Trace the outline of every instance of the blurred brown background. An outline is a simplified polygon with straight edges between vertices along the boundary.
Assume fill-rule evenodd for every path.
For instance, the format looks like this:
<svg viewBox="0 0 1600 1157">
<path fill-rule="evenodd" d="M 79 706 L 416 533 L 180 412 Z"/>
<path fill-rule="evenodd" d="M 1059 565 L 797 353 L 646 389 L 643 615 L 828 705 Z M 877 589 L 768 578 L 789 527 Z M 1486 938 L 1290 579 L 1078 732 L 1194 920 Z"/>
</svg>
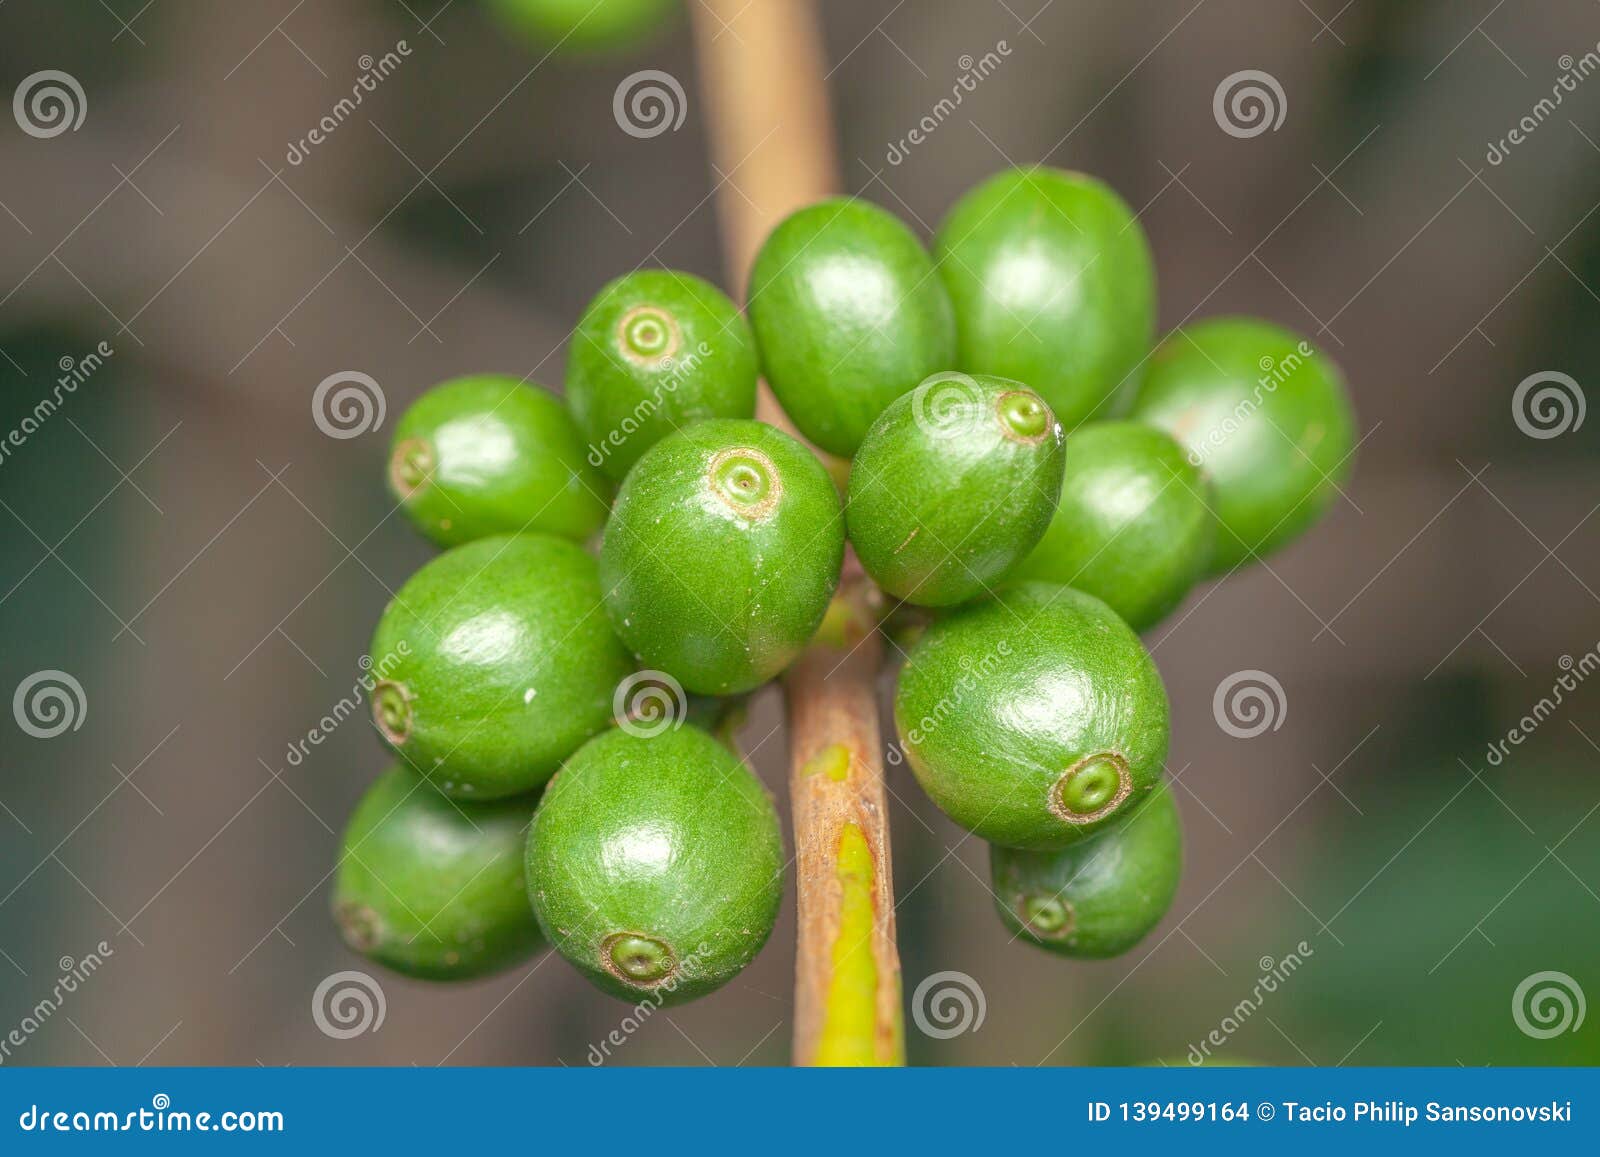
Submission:
<svg viewBox="0 0 1600 1157">
<path fill-rule="evenodd" d="M 1304 542 L 1192 600 L 1149 639 L 1174 701 L 1173 761 L 1189 842 L 1186 880 L 1171 916 L 1125 959 L 1074 965 L 1010 942 L 990 908 L 986 855 L 893 771 L 896 878 L 907 996 L 930 974 L 955 969 L 983 991 L 983 1024 L 943 1040 L 907 1026 L 913 1062 L 1007 1064 L 1181 1061 L 1292 951 L 1303 964 L 1230 1031 L 1224 1053 L 1280 1063 L 1591 1063 L 1600 1057 L 1600 1015 L 1547 1040 L 1520 1032 L 1510 1006 L 1519 981 L 1548 969 L 1600 998 L 1600 689 L 1582 685 L 1496 768 L 1484 753 L 1600 640 L 1600 419 L 1536 439 L 1513 420 L 1512 392 L 1532 373 L 1562 372 L 1584 389 L 1600 376 L 1600 78 L 1586 76 L 1536 112 L 1600 40 L 1600 7 L 1577 0 L 1180 0 L 826 0 L 820 5 L 844 187 L 902 214 L 925 236 L 958 193 L 1007 163 L 1043 161 L 1103 175 L 1140 211 L 1161 269 L 1162 326 L 1227 311 L 1260 314 L 1306 332 L 1347 369 L 1365 438 L 1347 497 Z M 632 51 L 574 56 L 508 31 L 472 0 L 221 5 L 173 0 L 11 0 L 0 9 L 0 95 L 47 68 L 75 77 L 87 102 L 80 128 L 43 139 L 0 117 L 0 426 L 15 430 L 62 374 L 104 341 L 114 353 L 0 464 L 0 694 L 51 668 L 78 679 L 86 704 L 79 729 L 41 740 L 0 718 L 0 1038 L 50 994 L 62 967 L 108 944 L 106 961 L 4 1063 L 575 1064 L 627 1013 L 556 960 L 455 990 L 380 976 L 388 1011 L 380 1031 L 336 1041 L 315 1027 L 312 991 L 331 972 L 365 966 L 341 946 L 326 912 L 336 830 L 384 759 L 364 720 L 349 720 L 297 767 L 285 755 L 350 689 L 383 602 L 431 552 L 391 510 L 380 481 L 389 428 L 422 388 L 461 371 L 502 370 L 560 387 L 564 336 L 601 282 L 644 263 L 681 268 L 725 282 L 691 33 L 681 18 Z M 650 1018 L 614 1063 L 783 1063 L 788 1055 L 793 897 L 771 943 L 747 973 L 711 1000 Z M 611 105 L 619 81 L 646 67 L 670 72 L 687 94 L 683 127 L 644 140 L 620 130 Z M 325 437 L 311 415 L 317 383 L 347 369 L 372 375 L 387 401 L 385 426 L 349 440 Z M 1212 714 L 1215 689 L 1240 670 L 1267 671 L 1285 690 L 1281 726 L 1249 740 L 1226 734 Z M 1217 86 L 1247 68 L 1272 74 L 1287 101 L 1282 126 L 1248 138 L 1225 133 L 1212 112 Z M 400 40 L 410 55 L 297 165 L 286 153 Z M 887 155 L 986 52 L 1004 59 L 900 164 Z M 760 775 L 781 790 L 787 742 L 769 698 L 744 733 Z M 1486 153 L 1526 116 L 1536 128 L 1492 165 Z"/>
</svg>

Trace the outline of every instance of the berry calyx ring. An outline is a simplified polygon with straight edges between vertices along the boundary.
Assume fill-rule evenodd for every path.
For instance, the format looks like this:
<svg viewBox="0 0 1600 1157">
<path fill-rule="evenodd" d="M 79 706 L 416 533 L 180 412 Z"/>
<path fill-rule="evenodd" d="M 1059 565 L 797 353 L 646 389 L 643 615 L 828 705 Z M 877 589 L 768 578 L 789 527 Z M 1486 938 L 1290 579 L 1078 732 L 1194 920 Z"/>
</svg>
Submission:
<svg viewBox="0 0 1600 1157">
<path fill-rule="evenodd" d="M 409 737 L 412 723 L 411 699 L 406 687 L 400 683 L 389 681 L 382 681 L 373 689 L 372 710 L 375 725 L 386 740 L 396 747 L 403 745 Z"/>
<path fill-rule="evenodd" d="M 436 466 L 436 461 L 431 447 L 426 440 L 419 438 L 405 438 L 395 445 L 389 464 L 390 479 L 394 490 L 402 499 L 409 498 L 427 484 Z"/>
<path fill-rule="evenodd" d="M 606 938 L 602 947 L 602 962 L 607 969 L 625 983 L 643 986 L 652 986 L 668 980 L 677 971 L 674 954 L 668 945 L 654 938 L 632 933 L 616 933 Z"/>
<path fill-rule="evenodd" d="M 751 447 L 729 447 L 714 454 L 708 462 L 707 477 L 714 492 L 731 510 L 744 517 L 763 518 L 775 509 L 782 495 L 781 477 L 771 458 L 761 451 Z"/>
<path fill-rule="evenodd" d="M 642 304 L 626 311 L 619 320 L 617 333 L 620 350 L 630 360 L 642 366 L 654 366 L 673 356 L 681 345 L 680 331 L 676 320 L 671 313 L 654 305 Z"/>
<path fill-rule="evenodd" d="M 1012 441 L 1025 444 L 1036 444 L 1048 437 L 1055 424 L 1054 414 L 1037 394 L 1027 390 L 1014 390 L 1003 393 L 996 401 L 996 411 L 1004 436 Z"/>
<path fill-rule="evenodd" d="M 1015 910 L 1019 919 L 1036 934 L 1044 938 L 1058 938 L 1066 936 L 1072 929 L 1074 912 L 1070 904 L 1057 895 L 1022 894 L 1015 899 Z"/>
<path fill-rule="evenodd" d="M 1128 763 L 1122 756 L 1109 752 L 1090 755 L 1076 763 L 1059 778 L 1051 790 L 1049 803 L 1052 812 L 1067 823 L 1078 825 L 1092 823 L 1105 818 L 1118 808 L 1130 793 L 1132 785 Z"/>
</svg>

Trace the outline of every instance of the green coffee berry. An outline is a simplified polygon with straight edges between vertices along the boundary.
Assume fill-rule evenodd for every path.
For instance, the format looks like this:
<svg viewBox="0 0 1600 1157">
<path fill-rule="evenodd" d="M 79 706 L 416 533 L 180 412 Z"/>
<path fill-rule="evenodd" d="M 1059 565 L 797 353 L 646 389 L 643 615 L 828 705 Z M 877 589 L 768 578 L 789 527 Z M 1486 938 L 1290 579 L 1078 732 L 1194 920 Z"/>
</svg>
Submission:
<svg viewBox="0 0 1600 1157">
<path fill-rule="evenodd" d="M 618 634 L 645 666 L 669 673 L 690 691 L 721 696 L 749 690 L 777 675 L 807 643 L 824 616 L 838 580 L 843 555 L 844 525 L 837 492 L 824 468 L 797 440 L 756 421 L 708 420 L 662 439 L 639 460 L 624 482 L 605 532 L 599 567 L 606 609 Z"/>
<path fill-rule="evenodd" d="M 660 438 L 698 419 L 752 417 L 755 408 L 758 362 L 753 334 L 735 304 L 712 285 L 691 275 L 665 270 L 641 270 L 606 284 L 585 310 L 570 344 L 565 395 L 580 428 L 589 441 L 589 460 L 619 482 L 638 458 Z"/>
<path fill-rule="evenodd" d="M 532 36 L 542 45 L 568 52 L 583 52 L 617 50 L 638 44 L 656 32 L 672 15 L 677 5 L 675 0 L 489 0 L 507 27 Z"/>
<path fill-rule="evenodd" d="M 590 741 L 568 760 L 550 785 L 533 821 L 527 844 L 528 891 L 539 924 L 559 952 L 601 989 L 624 999 L 679 1003 L 702 996 L 726 983 L 753 959 L 773 929 L 782 895 L 784 856 L 777 816 L 762 783 L 723 745 L 689 725 L 646 737 L 615 729 Z"/>
<path fill-rule="evenodd" d="M 501 375 L 479 375 L 451 380 L 426 392 L 406 410 L 395 429 L 388 470 L 388 487 L 415 526 L 438 545 L 451 546 L 495 534 L 534 530 L 582 540 L 599 529 L 606 516 L 612 486 L 585 458 L 584 440 L 561 402 L 543 390 Z"/>
<path fill-rule="evenodd" d="M 385 611 L 374 636 L 371 654 L 388 676 L 372 692 L 373 721 L 393 750 L 446 794 L 460 798 L 492 799 L 529 791 L 545 782 L 563 759 L 611 721 L 614 691 L 633 666 L 599 610 L 601 598 L 596 562 L 576 544 L 542 534 L 490 537 L 450 550 L 427 564 L 404 585 Z"/>
<path fill-rule="evenodd" d="M 867 573 L 888 593 L 917 605 L 948 606 L 986 592 L 1039 542 L 1049 523 L 1059 495 L 1063 461 L 1061 428 L 1043 399 L 1022 384 L 993 377 L 946 373 L 935 375 L 888 406 L 871 427 L 852 464 L 847 501 L 848 535 Z"/>
<path fill-rule="evenodd" d="M 535 801 L 531 796 L 486 803 L 455 803 L 440 795 L 412 770 L 398 765 L 379 778 L 363 796 L 343 834 L 334 895 L 334 914 L 347 945 L 376 962 L 410 976 L 440 980 L 468 979 L 517 964 L 531 956 L 544 943 L 526 898 L 523 853 Z"/>
<path fill-rule="evenodd" d="M 1110 827 L 1068 848 L 1050 852 L 1028 851 L 991 846 L 991 877 L 997 908 L 1007 928 L 1037 946 L 1071 958 L 1107 958 L 1128 951 L 1163 919 L 1175 896 L 1182 870 L 1182 836 L 1178 813 L 1169 788 L 1160 783 L 1134 808 Z"/>
<path fill-rule="evenodd" d="M 1092 596 L 1054 584 L 1024 583 L 933 622 L 911 651 L 900 675 L 893 707 L 904 755 L 927 794 L 952 820 L 990 842 L 1010 847 L 1053 851 L 1076 843 L 1139 804 L 1160 779 L 1169 733 L 1168 702 L 1159 674 L 1137 636 L 1108 606 Z"/>
<path fill-rule="evenodd" d="M 1222 573 L 1283 546 L 1311 526 L 1331 504 L 1347 471 L 1355 443 L 1355 417 L 1339 370 L 1325 355 L 1289 331 L 1258 320 L 1226 317 L 1187 325 L 1164 340 L 1154 355 L 1134 403 L 1133 416 L 1169 431 L 1213 483 L 1219 531 L 1209 565 L 1210 573 Z"/>
<path fill-rule="evenodd" d="M 953 206 L 938 229 L 933 250 L 953 304 L 958 336 L 956 368 L 1022 380 L 1044 397 L 1069 432 L 1085 419 L 1115 416 L 1152 341 L 1155 312 L 1155 271 L 1144 233 L 1129 207 L 1105 185 L 1089 176 L 1043 167 L 1009 169 L 976 186 Z"/>
<path fill-rule="evenodd" d="M 1136 630 L 1143 630 L 1167 616 L 1206 570 L 1217 531 L 1209 484 L 1175 441 L 1159 429 L 1134 422 L 1087 423 L 1067 437 L 1060 501 L 1042 540 L 1029 556 L 1006 576 L 1008 581 L 1041 580 L 1071 586 L 1102 599 Z"/>
<path fill-rule="evenodd" d="M 752 268 L 748 307 L 766 379 L 799 431 L 823 449 L 846 458 L 854 453 L 870 426 L 887 405 L 933 373 L 951 368 L 954 356 L 954 331 L 949 300 L 923 245 L 896 217 L 876 206 L 860 200 L 829 199 L 800 210 L 779 224 L 762 247 Z"/>
</svg>

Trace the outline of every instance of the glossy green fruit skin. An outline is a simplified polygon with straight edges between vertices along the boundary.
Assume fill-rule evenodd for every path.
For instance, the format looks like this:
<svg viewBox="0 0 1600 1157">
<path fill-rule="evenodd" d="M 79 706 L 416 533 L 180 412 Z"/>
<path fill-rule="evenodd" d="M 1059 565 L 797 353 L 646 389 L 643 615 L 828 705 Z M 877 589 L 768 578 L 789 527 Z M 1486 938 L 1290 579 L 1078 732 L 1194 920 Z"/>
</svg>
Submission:
<svg viewBox="0 0 1600 1157">
<path fill-rule="evenodd" d="M 507 26 L 531 35 L 554 51 L 573 52 L 600 52 L 626 49 L 646 40 L 667 22 L 678 5 L 676 0 L 489 0 Z"/>
<path fill-rule="evenodd" d="M 599 567 L 606 609 L 618 634 L 644 667 L 667 672 L 691 692 L 720 696 L 750 690 L 778 674 L 804 647 L 822 620 L 838 581 L 844 548 L 844 521 L 836 489 L 819 461 L 794 438 L 756 421 L 710 420 L 665 437 L 641 458 L 624 482 L 605 532 Z M 735 488 L 741 480 L 759 488 L 747 498 Z"/>
<path fill-rule="evenodd" d="M 1097 835 L 1057 852 L 1038 852 L 991 846 L 991 875 L 997 910 L 1008 929 L 1039 947 L 1064 956 L 1094 959 L 1113 957 L 1129 950 L 1157 925 L 1172 905 L 1181 878 L 1183 851 L 1181 824 L 1170 790 L 1161 783 L 1130 814 Z"/>
<path fill-rule="evenodd" d="M 334 897 L 334 914 L 348 946 L 372 960 L 411 977 L 462 981 L 521 963 L 545 944 L 527 900 L 524 867 L 526 835 L 536 801 L 530 796 L 485 803 L 457 803 L 444 798 L 411 769 L 397 765 L 380 777 L 363 796 L 343 834 Z"/>
<path fill-rule="evenodd" d="M 890 404 L 874 423 L 853 460 L 848 489 L 847 533 L 866 571 L 885 592 L 916 605 L 946 607 L 987 592 L 1038 543 L 1048 527 L 1060 493 L 1063 464 L 1063 433 L 1046 403 L 1020 383 L 982 375 L 938 374 Z"/>
<path fill-rule="evenodd" d="M 564 758 L 611 721 L 614 691 L 633 666 L 600 610 L 601 598 L 596 562 L 576 544 L 549 535 L 489 537 L 448 551 L 423 567 L 402 587 L 381 618 L 372 643 L 373 662 L 388 675 L 373 691 L 374 719 L 394 752 L 447 794 L 462 799 L 491 799 L 526 792 L 543 784 Z"/>
<path fill-rule="evenodd" d="M 676 1004 L 702 996 L 726 983 L 754 958 L 773 929 L 781 899 L 785 859 L 777 815 L 763 785 L 732 753 L 705 733 L 687 725 L 646 738 L 615 729 L 589 742 L 566 763 L 548 789 L 532 824 L 527 844 L 527 879 L 534 912 L 548 939 L 601 990 L 627 1000 Z M 643 960 L 635 972 L 619 967 L 631 941 L 642 944 Z"/>
<path fill-rule="evenodd" d="M 505 375 L 478 375 L 448 381 L 426 392 L 408 408 L 395 428 L 387 477 L 389 488 L 416 528 L 440 546 L 453 546 L 495 534 L 533 530 L 581 540 L 597 531 L 606 517 L 612 486 L 587 460 L 582 436 L 561 402 L 547 392 Z"/>
<path fill-rule="evenodd" d="M 1009 573 L 1006 580 L 1040 580 L 1071 586 L 1102 599 L 1137 631 L 1143 631 L 1169 614 L 1205 572 L 1217 534 L 1210 485 L 1172 438 L 1159 429 L 1131 421 L 1086 423 L 1066 438 L 1064 471 L 1060 500 L 1041 542 L 1024 561 Z"/>
<path fill-rule="evenodd" d="M 1169 737 L 1168 701 L 1159 674 L 1137 636 L 1110 608 L 1092 596 L 1053 584 L 1025 583 L 933 622 L 910 652 L 899 677 L 893 710 L 903 750 L 924 791 L 953 821 L 994 844 L 1037 850 L 1056 850 L 1078 842 L 1138 805 L 1160 780 Z"/>
<path fill-rule="evenodd" d="M 588 460 L 617 482 L 658 439 L 695 421 L 710 418 L 749 418 L 754 414 L 759 366 L 754 337 L 736 305 L 711 284 L 685 273 L 651 269 L 628 274 L 607 284 L 587 307 L 571 340 L 566 380 L 566 399 L 588 442 Z"/>
<path fill-rule="evenodd" d="M 1348 471 L 1356 436 L 1356 420 L 1340 371 L 1326 356 L 1294 334 L 1270 323 L 1244 318 L 1222 318 L 1192 324 L 1166 338 L 1157 350 L 1135 399 L 1133 416 L 1169 431 L 1212 482 L 1220 530 L 1208 569 L 1222 574 L 1285 545 L 1315 523 L 1333 501 Z"/>
<path fill-rule="evenodd" d="M 1156 302 L 1154 267 L 1146 237 L 1131 210 L 1109 187 L 1085 175 L 1044 167 L 1005 170 L 972 189 L 951 208 L 935 234 L 934 252 L 954 306 L 958 337 L 957 368 L 970 373 L 989 373 L 1025 382 L 1048 401 L 1069 433 L 1085 419 L 1116 417 L 1153 339 Z"/>
<path fill-rule="evenodd" d="M 924 246 L 894 215 L 860 200 L 829 199 L 798 211 L 779 224 L 760 249 L 751 274 L 748 311 L 758 343 L 765 377 L 789 417 L 806 437 L 830 454 L 851 457 L 882 409 L 935 372 L 951 369 L 954 361 L 954 327 L 949 299 Z"/>
</svg>

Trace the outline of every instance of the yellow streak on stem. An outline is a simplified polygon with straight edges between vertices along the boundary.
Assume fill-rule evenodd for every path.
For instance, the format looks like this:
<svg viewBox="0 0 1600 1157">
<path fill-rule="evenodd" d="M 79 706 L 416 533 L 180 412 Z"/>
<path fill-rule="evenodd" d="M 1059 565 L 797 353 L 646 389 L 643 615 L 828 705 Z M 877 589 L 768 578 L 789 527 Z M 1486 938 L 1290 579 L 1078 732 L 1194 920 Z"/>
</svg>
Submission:
<svg viewBox="0 0 1600 1157">
<path fill-rule="evenodd" d="M 874 869 L 870 848 L 860 828 L 852 823 L 844 826 L 837 851 L 837 878 L 841 889 L 838 933 L 831 950 L 832 973 L 814 1063 L 820 1066 L 870 1066 L 896 1063 L 879 1058 L 877 1047 L 878 972 L 872 945 Z"/>
</svg>

